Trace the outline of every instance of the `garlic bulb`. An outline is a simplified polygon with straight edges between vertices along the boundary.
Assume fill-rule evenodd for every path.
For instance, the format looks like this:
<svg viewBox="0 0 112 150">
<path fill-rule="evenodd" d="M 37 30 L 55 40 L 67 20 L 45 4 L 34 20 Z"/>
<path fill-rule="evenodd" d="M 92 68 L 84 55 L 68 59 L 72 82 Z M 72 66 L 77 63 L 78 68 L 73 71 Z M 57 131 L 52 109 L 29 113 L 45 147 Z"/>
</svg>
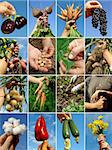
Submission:
<svg viewBox="0 0 112 150">
<path fill-rule="evenodd" d="M 12 117 L 7 120 L 9 121 L 5 121 L 2 127 L 3 128 L 5 133 L 9 135 L 11 134 L 14 135 L 18 135 L 23 134 L 26 130 L 26 125 L 24 124 L 20 124 L 20 119 L 17 119 Z"/>
</svg>

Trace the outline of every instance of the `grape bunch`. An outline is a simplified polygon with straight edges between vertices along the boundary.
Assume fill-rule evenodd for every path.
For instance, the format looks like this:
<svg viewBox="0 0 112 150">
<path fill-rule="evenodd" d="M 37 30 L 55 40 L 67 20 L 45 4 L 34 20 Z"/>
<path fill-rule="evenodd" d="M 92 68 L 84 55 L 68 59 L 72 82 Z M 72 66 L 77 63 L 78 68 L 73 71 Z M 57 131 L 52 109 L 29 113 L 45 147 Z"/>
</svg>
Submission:
<svg viewBox="0 0 112 150">
<path fill-rule="evenodd" d="M 107 33 L 107 25 L 106 14 L 105 10 L 102 9 L 102 8 L 98 8 L 94 10 L 92 14 L 92 26 L 95 28 L 99 27 L 98 26 L 98 24 L 100 28 L 99 29 L 100 32 L 104 37 Z"/>
</svg>

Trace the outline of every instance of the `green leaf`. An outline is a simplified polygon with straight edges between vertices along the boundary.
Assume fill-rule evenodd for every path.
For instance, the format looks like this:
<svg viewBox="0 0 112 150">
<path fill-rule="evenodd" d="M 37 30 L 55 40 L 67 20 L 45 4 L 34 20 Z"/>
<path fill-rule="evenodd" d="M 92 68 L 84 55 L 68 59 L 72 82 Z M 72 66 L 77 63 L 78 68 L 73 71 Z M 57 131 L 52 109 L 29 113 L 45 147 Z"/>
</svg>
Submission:
<svg viewBox="0 0 112 150">
<path fill-rule="evenodd" d="M 70 37 L 82 37 L 82 35 L 76 30 L 72 28 L 74 27 L 71 27 L 70 30 Z"/>
<path fill-rule="evenodd" d="M 67 73 L 70 69 L 70 68 L 74 66 L 74 62 L 69 60 L 64 57 L 62 59 L 66 67 Z"/>
</svg>

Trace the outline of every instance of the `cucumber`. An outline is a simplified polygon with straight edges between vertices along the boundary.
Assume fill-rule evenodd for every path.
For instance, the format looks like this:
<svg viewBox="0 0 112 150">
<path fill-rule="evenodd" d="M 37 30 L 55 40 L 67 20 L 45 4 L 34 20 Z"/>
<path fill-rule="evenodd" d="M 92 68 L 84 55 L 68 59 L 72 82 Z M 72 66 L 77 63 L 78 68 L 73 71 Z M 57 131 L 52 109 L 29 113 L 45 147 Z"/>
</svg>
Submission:
<svg viewBox="0 0 112 150">
<path fill-rule="evenodd" d="M 62 131 L 63 138 L 65 139 L 69 138 L 70 140 L 70 134 L 69 121 L 67 120 L 65 120 L 63 124 Z"/>
<path fill-rule="evenodd" d="M 69 126 L 72 134 L 75 138 L 76 143 L 80 142 L 79 141 L 79 137 L 80 135 L 79 131 L 76 126 L 73 120 L 70 119 L 69 122 Z"/>
</svg>

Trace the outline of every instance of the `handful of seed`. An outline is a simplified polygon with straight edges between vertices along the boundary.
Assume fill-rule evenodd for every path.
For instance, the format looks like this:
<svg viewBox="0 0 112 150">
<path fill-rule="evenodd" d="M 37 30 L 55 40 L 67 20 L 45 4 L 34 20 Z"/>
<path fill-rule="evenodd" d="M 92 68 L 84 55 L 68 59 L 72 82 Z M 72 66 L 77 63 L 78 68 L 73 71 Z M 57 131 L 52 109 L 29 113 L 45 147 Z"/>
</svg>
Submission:
<svg viewBox="0 0 112 150">
<path fill-rule="evenodd" d="M 104 11 L 102 8 L 98 8 L 94 10 L 92 14 L 92 24 L 94 28 L 97 28 L 99 24 L 100 29 L 99 27 L 99 30 L 103 37 L 104 36 L 107 34 L 107 22 L 105 9 Z"/>
<path fill-rule="evenodd" d="M 38 58 L 37 63 L 37 64 L 39 67 L 43 67 L 49 69 L 53 68 L 52 67 L 52 63 L 51 59 L 47 58 L 46 57 L 46 53 L 42 53 L 42 55 Z"/>
</svg>

